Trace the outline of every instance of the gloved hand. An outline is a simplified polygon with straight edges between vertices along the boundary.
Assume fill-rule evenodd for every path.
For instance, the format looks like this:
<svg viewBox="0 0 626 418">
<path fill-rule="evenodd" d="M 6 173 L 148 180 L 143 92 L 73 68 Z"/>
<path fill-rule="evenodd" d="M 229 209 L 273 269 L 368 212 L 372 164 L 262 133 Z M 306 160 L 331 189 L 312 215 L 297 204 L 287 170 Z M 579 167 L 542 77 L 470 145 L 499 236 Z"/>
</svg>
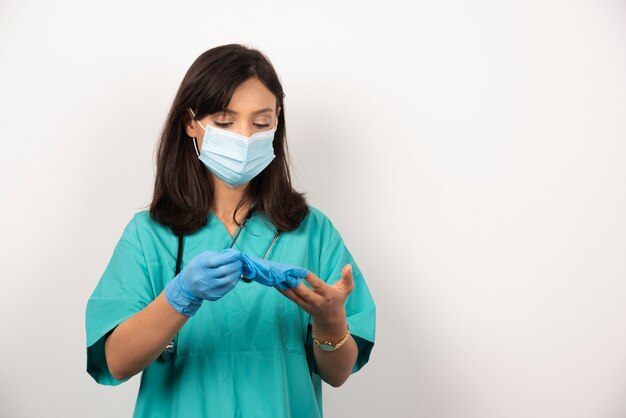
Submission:
<svg viewBox="0 0 626 418">
<path fill-rule="evenodd" d="M 242 269 L 244 276 L 266 286 L 274 286 L 282 290 L 298 286 L 301 280 L 308 274 L 308 270 L 297 266 L 286 265 L 273 261 L 261 259 L 249 256 L 235 249 L 228 249 L 223 251 L 224 254 L 231 254 L 239 257 L 243 265 Z"/>
<path fill-rule="evenodd" d="M 165 286 L 165 296 L 168 301 L 177 311 L 189 316 L 194 315 L 201 305 L 203 300 L 215 301 L 219 299 L 235 287 L 241 276 L 243 266 L 239 256 L 235 253 L 229 252 L 216 252 L 208 250 L 193 258 L 181 272 Z"/>
</svg>

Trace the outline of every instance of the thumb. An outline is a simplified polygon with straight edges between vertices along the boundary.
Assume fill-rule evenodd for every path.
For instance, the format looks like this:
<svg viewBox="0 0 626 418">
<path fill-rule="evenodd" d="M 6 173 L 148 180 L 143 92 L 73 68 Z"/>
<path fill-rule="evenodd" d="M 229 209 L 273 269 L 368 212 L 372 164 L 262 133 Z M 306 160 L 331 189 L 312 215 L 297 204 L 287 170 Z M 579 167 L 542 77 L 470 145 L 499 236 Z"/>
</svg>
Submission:
<svg viewBox="0 0 626 418">
<path fill-rule="evenodd" d="M 346 264 L 342 270 L 342 274 L 341 283 L 343 288 L 351 292 L 354 287 L 354 283 L 351 264 Z"/>
</svg>

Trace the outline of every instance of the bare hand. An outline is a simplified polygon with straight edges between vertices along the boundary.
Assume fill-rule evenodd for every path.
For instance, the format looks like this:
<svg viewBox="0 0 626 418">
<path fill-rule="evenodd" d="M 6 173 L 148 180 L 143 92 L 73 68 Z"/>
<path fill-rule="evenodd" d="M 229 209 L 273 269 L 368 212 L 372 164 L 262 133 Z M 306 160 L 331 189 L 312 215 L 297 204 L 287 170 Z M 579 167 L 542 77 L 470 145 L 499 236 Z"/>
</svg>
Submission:
<svg viewBox="0 0 626 418">
<path fill-rule="evenodd" d="M 311 315 L 318 323 L 331 323 L 341 318 L 345 318 L 345 302 L 354 287 L 354 283 L 352 273 L 352 265 L 346 264 L 342 270 L 342 275 L 341 279 L 329 286 L 322 280 L 311 272 L 304 278 L 311 288 L 307 287 L 303 281 L 297 287 L 284 290 L 278 289 L 281 293 L 290 299 Z"/>
</svg>

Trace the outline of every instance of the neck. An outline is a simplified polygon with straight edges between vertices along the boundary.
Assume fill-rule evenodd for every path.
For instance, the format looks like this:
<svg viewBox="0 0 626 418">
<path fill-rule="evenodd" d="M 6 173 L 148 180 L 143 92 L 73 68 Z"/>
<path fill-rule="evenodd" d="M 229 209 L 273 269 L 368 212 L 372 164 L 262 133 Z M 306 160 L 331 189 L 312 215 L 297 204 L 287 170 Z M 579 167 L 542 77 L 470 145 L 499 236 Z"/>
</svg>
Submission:
<svg viewBox="0 0 626 418">
<path fill-rule="evenodd" d="M 231 220 L 235 209 L 237 205 L 243 197 L 247 189 L 248 183 L 235 188 L 231 188 L 223 181 L 211 173 L 213 178 L 214 190 L 214 197 L 211 210 L 218 218 L 223 219 Z M 238 213 L 237 220 L 239 223 L 244 218 L 250 206 L 250 203 L 245 203 L 242 208 Z"/>
</svg>

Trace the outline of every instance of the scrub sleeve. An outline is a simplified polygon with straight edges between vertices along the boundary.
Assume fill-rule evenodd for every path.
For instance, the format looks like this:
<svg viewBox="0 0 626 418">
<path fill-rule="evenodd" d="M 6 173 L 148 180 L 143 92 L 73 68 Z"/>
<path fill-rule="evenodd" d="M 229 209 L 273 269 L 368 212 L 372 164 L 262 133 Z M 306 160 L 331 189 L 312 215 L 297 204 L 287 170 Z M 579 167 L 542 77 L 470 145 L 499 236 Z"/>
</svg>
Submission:
<svg viewBox="0 0 626 418">
<path fill-rule="evenodd" d="M 120 239 L 115 247 L 110 261 L 93 293 L 88 301 L 86 309 L 87 365 L 87 372 L 100 384 L 116 386 L 127 380 L 116 380 L 111 374 L 108 368 L 104 351 L 104 343 L 108 335 L 118 325 L 141 310 L 156 298 L 148 274 L 144 257 L 139 244 L 135 222 L 131 221 L 126 227 Z"/>
<path fill-rule="evenodd" d="M 375 327 L 376 307 L 367 285 L 359 268 L 338 232 L 331 224 L 331 235 L 335 237 L 326 253 L 321 259 L 319 277 L 329 285 L 341 280 L 341 271 L 346 264 L 352 264 L 354 287 L 347 299 L 345 305 L 347 320 L 351 334 L 358 346 L 358 356 L 351 373 L 353 374 L 360 370 L 368 361 L 375 341 Z M 307 359 L 310 369 L 317 372 L 313 355 L 312 346 L 313 342 L 312 335 L 312 320 L 309 314 L 309 323 L 307 343 Z"/>
</svg>

